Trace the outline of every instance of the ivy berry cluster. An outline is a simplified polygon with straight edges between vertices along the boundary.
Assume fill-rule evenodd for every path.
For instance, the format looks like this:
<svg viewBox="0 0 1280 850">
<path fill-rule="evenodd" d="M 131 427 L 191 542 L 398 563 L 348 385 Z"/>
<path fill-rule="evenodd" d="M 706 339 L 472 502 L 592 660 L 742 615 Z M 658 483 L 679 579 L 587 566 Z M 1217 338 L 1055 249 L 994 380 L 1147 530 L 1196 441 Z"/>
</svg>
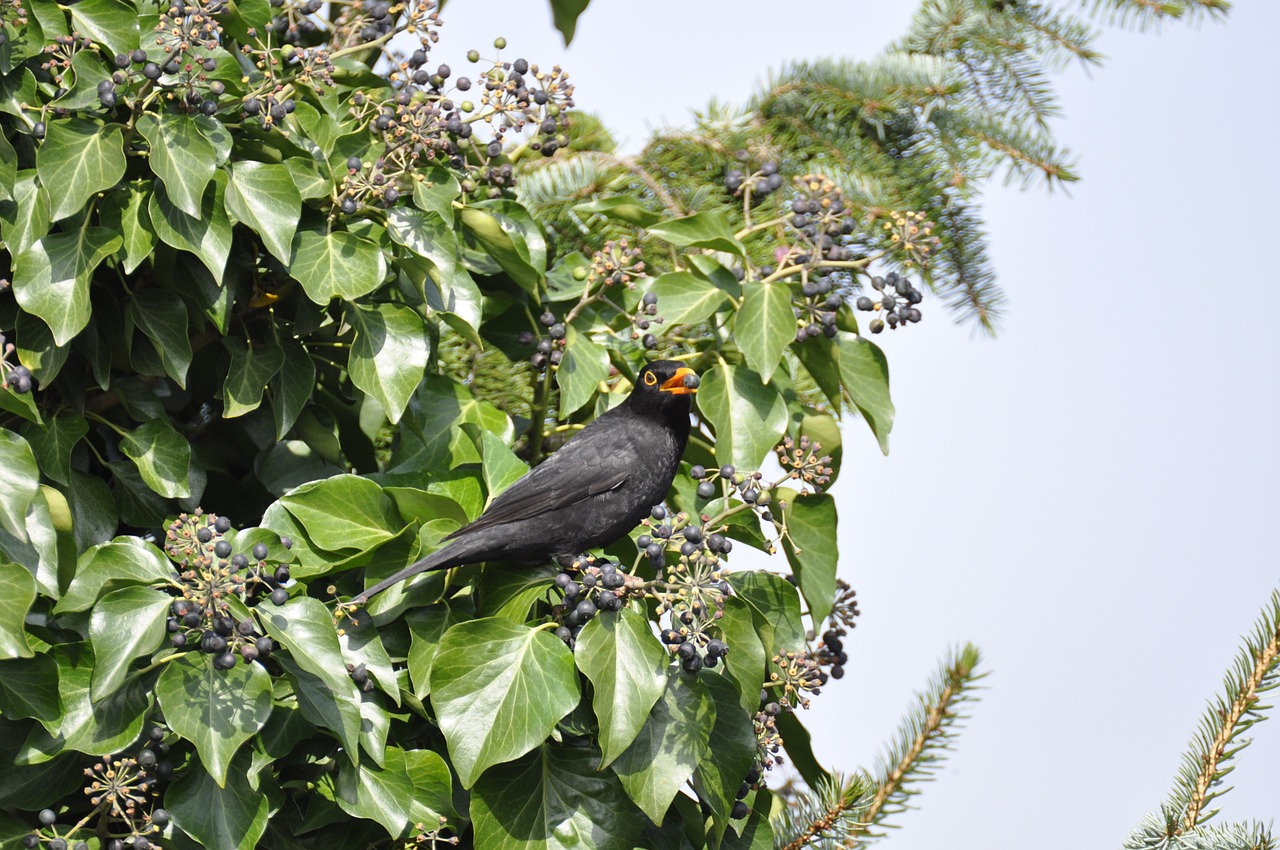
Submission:
<svg viewBox="0 0 1280 850">
<path fill-rule="evenodd" d="M 588 557 L 573 563 L 570 568 L 556 575 L 555 584 L 562 594 L 562 603 L 554 609 L 561 623 L 556 632 L 557 636 L 572 648 L 582 627 L 600 611 L 617 612 L 625 605 L 631 589 L 637 588 L 642 584 L 640 580 L 621 571 L 616 563 L 605 559 Z"/>
<path fill-rule="evenodd" d="M 917 305 L 923 300 L 923 293 L 911 284 L 910 280 L 894 272 L 889 272 L 886 276 L 873 276 L 870 282 L 873 289 L 880 293 L 877 299 L 867 296 L 860 296 L 855 304 L 860 311 L 875 312 L 879 315 L 869 323 L 872 334 L 882 333 L 886 323 L 891 330 L 921 321 L 922 315 Z"/>
<path fill-rule="evenodd" d="M 11 366 L 8 362 L 8 357 L 16 352 L 15 345 L 7 340 L 4 334 L 0 334 L 0 387 L 9 389 L 18 394 L 25 394 L 31 392 L 33 388 L 33 375 L 26 366 L 19 364 Z"/>
</svg>

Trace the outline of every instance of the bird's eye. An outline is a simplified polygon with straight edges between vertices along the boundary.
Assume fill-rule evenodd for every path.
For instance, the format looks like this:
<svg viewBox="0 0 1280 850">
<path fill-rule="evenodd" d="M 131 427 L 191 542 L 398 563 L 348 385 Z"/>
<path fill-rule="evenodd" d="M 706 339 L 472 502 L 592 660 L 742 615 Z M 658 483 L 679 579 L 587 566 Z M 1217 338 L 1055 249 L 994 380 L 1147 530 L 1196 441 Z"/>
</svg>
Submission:
<svg viewBox="0 0 1280 850">
<path fill-rule="evenodd" d="M 649 386 L 653 386 L 657 384 L 657 379 L 656 375 L 652 372 L 646 372 L 644 376 L 644 380 L 645 384 Z"/>
</svg>

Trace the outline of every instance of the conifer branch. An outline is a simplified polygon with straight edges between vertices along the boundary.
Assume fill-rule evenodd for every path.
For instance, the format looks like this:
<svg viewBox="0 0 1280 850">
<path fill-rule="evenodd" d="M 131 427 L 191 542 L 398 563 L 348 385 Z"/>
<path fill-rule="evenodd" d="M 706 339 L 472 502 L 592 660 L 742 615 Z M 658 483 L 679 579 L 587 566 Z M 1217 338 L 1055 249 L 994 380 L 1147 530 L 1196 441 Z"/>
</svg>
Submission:
<svg viewBox="0 0 1280 850">
<path fill-rule="evenodd" d="M 857 773 L 846 782 L 837 776 L 826 780 L 818 787 L 796 797 L 785 806 L 773 822 L 774 846 L 780 850 L 797 850 L 818 844 L 852 844 L 867 827 L 865 815 L 873 784 L 865 773 Z"/>
</svg>

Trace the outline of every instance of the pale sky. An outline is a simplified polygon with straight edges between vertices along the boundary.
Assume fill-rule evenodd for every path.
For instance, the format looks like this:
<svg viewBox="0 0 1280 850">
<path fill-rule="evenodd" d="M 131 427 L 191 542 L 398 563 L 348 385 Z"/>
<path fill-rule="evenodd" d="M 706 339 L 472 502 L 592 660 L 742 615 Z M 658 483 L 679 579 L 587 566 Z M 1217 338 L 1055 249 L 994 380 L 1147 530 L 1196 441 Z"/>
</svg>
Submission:
<svg viewBox="0 0 1280 850">
<path fill-rule="evenodd" d="M 1272 588 L 1280 585 L 1275 485 L 1280 476 L 1277 430 L 1280 292 L 1267 251 L 1280 182 L 1274 161 L 1280 3 L 1242 0 L 1224 24 L 1166 26 L 1162 34 L 1108 31 L 1097 45 L 1111 58 L 1088 75 L 1074 68 L 1058 79 L 1064 113 L 1054 129 L 1079 156 L 1083 181 L 1065 194 L 991 187 L 987 205 L 992 257 L 1010 301 L 1003 333 L 991 341 L 952 324 L 937 301 L 926 300 L 924 323 L 884 337 L 897 413 L 890 457 L 882 458 L 863 423 L 849 423 L 839 482 L 841 575 L 858 589 L 863 617 L 846 645 L 851 657 L 846 677 L 817 699 L 807 717 L 820 759 L 837 771 L 868 765 L 947 646 L 969 639 L 981 645 L 991 677 L 953 756 L 889 839 L 894 850 L 1118 847 L 1133 825 L 1164 798 L 1200 714 Z M 712 97 L 741 102 L 767 73 L 789 58 L 869 57 L 902 32 L 915 4 L 888 0 L 637 2 L 593 0 L 568 51 L 552 30 L 546 4 L 532 0 L 451 0 L 434 57 L 462 73 L 465 50 L 507 37 L 508 55 L 570 70 L 580 107 L 598 113 L 635 151 L 653 126 L 679 125 Z M 1253 728 L 1258 742 L 1243 753 L 1220 820 L 1273 819 L 1280 810 L 1280 719 Z"/>
</svg>

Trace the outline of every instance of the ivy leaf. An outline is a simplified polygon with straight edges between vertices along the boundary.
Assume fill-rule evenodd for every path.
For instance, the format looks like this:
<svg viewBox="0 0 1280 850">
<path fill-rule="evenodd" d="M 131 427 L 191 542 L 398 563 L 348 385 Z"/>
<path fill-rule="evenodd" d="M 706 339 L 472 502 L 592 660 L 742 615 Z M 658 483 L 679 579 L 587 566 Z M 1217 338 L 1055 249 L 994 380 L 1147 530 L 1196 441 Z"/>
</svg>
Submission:
<svg viewBox="0 0 1280 850">
<path fill-rule="evenodd" d="M 570 748 L 544 744 L 532 752 L 482 777 L 471 794 L 471 812 L 476 846 L 492 850 L 628 850 L 638 845 L 644 819 L 627 797 L 617 777 L 609 771 L 598 771 L 599 754 L 593 748 Z"/>
<path fill-rule="evenodd" d="M 406 751 L 398 747 L 388 746 L 382 768 L 365 763 L 358 766 L 344 765 L 340 768 L 335 787 L 337 804 L 346 812 L 354 817 L 376 820 L 394 838 L 402 834 L 409 825 L 416 823 L 438 823 L 440 818 L 453 814 L 451 792 L 452 778 L 447 765 L 439 754 L 429 750 Z"/>
<path fill-rule="evenodd" d="M 668 655 L 652 634 L 647 618 L 626 607 L 616 615 L 601 613 L 585 625 L 578 636 L 574 657 L 578 667 L 593 685 L 593 707 L 600 726 L 599 742 L 602 750 L 602 769 L 629 747 L 646 723 L 653 707 L 667 687 Z"/>
<path fill-rule="evenodd" d="M 33 654 L 27 642 L 25 628 L 25 617 L 36 595 L 35 579 L 27 569 L 17 564 L 0 561 L 0 659 L 30 658 Z"/>
<path fill-rule="evenodd" d="M 207 268 L 215 281 L 221 281 L 232 244 L 232 226 L 224 208 L 225 180 L 216 172 L 212 191 L 205 192 L 198 216 L 191 216 L 175 205 L 169 197 L 163 184 L 157 184 L 148 204 L 148 214 L 156 234 L 165 244 L 195 254 Z"/>
<path fill-rule="evenodd" d="M 335 298 L 353 300 L 371 292 L 381 285 L 386 273 L 386 266 L 382 253 L 373 242 L 345 231 L 322 232 L 314 230 L 301 230 L 294 236 L 289 264 L 289 274 L 301 283 L 311 301 L 320 305 L 326 305 Z"/>
<path fill-rule="evenodd" d="M 272 804 L 262 789 L 250 787 L 249 756 L 246 750 L 227 773 L 227 783 L 221 788 L 208 771 L 191 764 L 165 793 L 164 801 L 177 826 L 205 850 L 254 850 L 266 829 Z M 258 783 L 262 782 L 263 774 L 258 774 Z"/>
<path fill-rule="evenodd" d="M 517 224 L 515 220 L 497 211 L 488 211 L 472 205 L 460 210 L 460 220 L 463 226 L 463 234 L 470 244 L 474 244 L 503 271 L 527 291 L 535 293 L 542 279 L 542 270 L 532 264 L 530 248 L 524 238 L 525 230 L 524 223 Z"/>
<path fill-rule="evenodd" d="M 12 200 L 17 173 L 18 160 L 16 152 L 12 146 L 6 138 L 0 137 L 0 200 Z"/>
<path fill-rule="evenodd" d="M 48 326 L 40 319 L 24 311 L 18 311 L 15 323 L 16 344 L 19 361 L 30 369 L 33 376 L 41 386 L 46 386 L 53 382 L 65 363 L 70 353 L 70 346 L 57 344 Z"/>
<path fill-rule="evenodd" d="M 215 171 L 215 147 L 198 129 L 192 117 L 179 113 L 167 113 L 155 114 L 148 112 L 138 117 L 137 128 L 150 144 L 150 164 L 157 177 L 162 181 L 169 200 L 186 215 L 199 219 L 202 213 L 202 200 L 205 190 Z"/>
<path fill-rule="evenodd" d="M 459 331 L 479 342 L 476 332 L 482 321 L 481 295 L 473 279 L 459 259 L 457 242 L 450 225 L 436 215 L 405 207 L 396 207 L 388 211 L 388 232 L 393 241 L 404 246 L 427 262 L 427 267 L 415 275 L 416 265 L 410 262 L 401 263 L 404 269 L 416 282 L 422 283 L 424 299 L 432 310 L 457 316 L 470 328 Z"/>
<path fill-rule="evenodd" d="M 556 380 L 560 390 L 560 419 L 566 419 L 590 401 L 596 391 L 598 383 L 609 376 L 609 363 L 607 350 L 570 325 L 567 329 L 566 345 L 560 365 L 556 369 Z"/>
<path fill-rule="evenodd" d="M 425 324 L 417 312 L 404 305 L 384 302 L 373 305 L 356 305 L 348 314 L 354 321 L 356 335 L 351 347 L 348 365 L 352 382 L 360 389 L 377 399 L 392 425 L 398 422 L 414 391 L 422 380 L 429 358 L 429 350 Z"/>
<path fill-rule="evenodd" d="M 598 214 L 641 227 L 648 227 L 661 220 L 661 216 L 646 207 L 637 199 L 631 196 L 599 197 L 589 202 L 579 204 L 574 207 L 575 212 L 584 215 Z"/>
<path fill-rule="evenodd" d="M 465 423 L 459 427 L 473 440 L 481 457 L 483 477 L 489 500 L 490 501 L 529 471 L 528 467 L 499 436 L 490 431 L 472 423 Z"/>
<path fill-rule="evenodd" d="M 21 542 L 27 541 L 26 519 L 28 511 L 37 495 L 39 486 L 39 471 L 34 454 L 26 440 L 16 433 L 0 427 L 0 525 Z"/>
<path fill-rule="evenodd" d="M 50 655 L 40 654 L 27 658 L 17 658 L 0 662 L 0 713 L 9 719 L 32 718 L 44 725 L 56 725 L 62 709 L 58 688 L 58 675 L 56 663 Z"/>
<path fill-rule="evenodd" d="M 745 822 L 740 821 L 733 824 L 735 829 L 740 829 L 740 834 L 731 830 L 725 833 L 719 850 L 774 850 L 774 836 L 770 820 L 772 807 L 772 795 L 766 790 L 762 789 L 755 793 L 754 806 Z"/>
<path fill-rule="evenodd" d="M 123 536 L 110 542 L 93 547 L 80 556 L 72 582 L 54 610 L 60 614 L 81 611 L 89 608 L 106 593 L 126 586 L 168 583 L 177 579 L 172 565 L 155 546 L 137 537 Z"/>
<path fill-rule="evenodd" d="M 164 299 L 152 297 L 133 298 L 129 304 L 130 314 L 138 326 L 153 343 L 168 376 L 185 389 L 187 372 L 192 359 L 192 349 L 188 327 L 188 316 L 185 303 L 180 298 Z"/>
<path fill-rule="evenodd" d="M 48 122 L 47 134 L 36 155 L 37 172 L 51 202 L 50 219 L 56 221 L 80 211 L 94 194 L 112 187 L 123 177 L 126 163 L 120 126 L 113 124 L 101 125 L 79 118 L 68 118 Z"/>
<path fill-rule="evenodd" d="M 749 366 L 760 374 L 762 380 L 768 384 L 786 348 L 796 337 L 797 323 L 792 309 L 790 289 L 785 283 L 745 284 L 743 300 L 734 322 L 734 337 Z"/>
<path fill-rule="evenodd" d="M 353 764 L 359 763 L 359 740 L 362 723 L 360 694 L 348 675 L 331 614 L 318 599 L 302 596 L 291 599 L 281 607 L 267 601 L 255 607 L 261 622 L 268 634 L 289 653 L 288 661 L 306 676 L 290 673 L 300 703 L 313 721 L 325 726 L 338 736 Z"/>
<path fill-rule="evenodd" d="M 65 345 L 88 324 L 92 309 L 89 297 L 90 275 L 102 261 L 121 246 L 121 236 L 102 227 L 84 227 L 71 232 L 47 235 L 33 243 L 14 259 L 13 292 L 21 308 L 45 321 L 58 345 Z"/>
<path fill-rule="evenodd" d="M 315 365 L 302 344 L 294 339 L 285 339 L 282 347 L 284 358 L 282 366 L 268 382 L 277 439 L 282 440 L 292 427 L 310 399 L 315 386 Z"/>
<path fill-rule="evenodd" d="M 330 551 L 349 549 L 365 550 L 370 549 L 394 537 L 402 525 L 395 512 L 393 502 L 374 481 L 354 475 L 345 474 L 302 485 L 281 498 L 280 502 L 303 527 L 317 546 Z"/>
<path fill-rule="evenodd" d="M 716 459 L 722 465 L 731 464 L 744 471 L 757 469 L 785 432 L 787 423 L 787 405 L 777 388 L 763 383 L 759 375 L 748 368 L 719 362 L 703 373 L 697 398 L 698 410 L 714 426 L 716 435 Z"/>
<path fill-rule="evenodd" d="M 421 210 L 438 215 L 442 221 L 452 222 L 454 214 L 453 202 L 462 194 L 460 184 L 452 172 L 440 166 L 432 166 L 423 172 L 423 179 L 414 184 L 413 203 Z"/>
<path fill-rule="evenodd" d="M 261 403 L 262 395 L 268 383 L 283 366 L 285 356 L 282 347 L 274 342 L 249 344 L 243 339 L 229 336 L 223 339 L 224 346 L 230 354 L 230 363 L 223 385 L 224 418 L 235 418 L 255 410 Z"/>
<path fill-rule="evenodd" d="M 628 749 L 619 756 L 612 766 L 628 795 L 655 824 L 661 824 L 672 801 L 706 754 L 717 710 L 702 679 L 683 676 L 676 668 L 668 671 L 666 687 L 652 709 L 642 730 Z"/>
<path fill-rule="evenodd" d="M 786 554 L 815 624 L 820 624 L 832 611 L 836 589 L 836 574 L 838 559 L 837 524 L 837 508 L 833 497 L 827 494 L 810 494 L 791 499 L 784 513 L 788 534 L 783 541 Z"/>
<path fill-rule="evenodd" d="M 420 700 L 425 700 L 430 693 L 430 675 L 442 636 L 453 624 L 467 620 L 467 615 L 442 602 L 409 611 L 405 617 L 411 637 L 407 663 L 414 696 Z"/>
<path fill-rule="evenodd" d="M 752 717 L 741 706 L 738 691 L 732 680 L 721 675 L 708 675 L 700 678 L 706 685 L 715 707 L 714 720 L 706 753 L 694 774 L 694 787 L 722 823 L 727 823 L 737 792 L 756 757 L 757 743 Z"/>
<path fill-rule="evenodd" d="M 123 241 L 123 269 L 126 274 L 132 274 L 143 261 L 150 258 L 158 239 L 148 213 L 148 205 L 152 194 L 150 188 L 134 181 L 107 195 L 102 204 L 102 223 L 109 229 L 121 234 Z"/>
<path fill-rule="evenodd" d="M 185 498 L 191 495 L 189 480 L 191 468 L 191 447 L 189 442 L 172 427 L 167 419 L 155 419 L 122 436 L 120 444 L 120 451 L 134 461 L 143 480 L 152 491 L 167 498 Z"/>
<path fill-rule="evenodd" d="M 830 780 L 830 775 L 818 762 L 812 750 L 810 734 L 794 711 L 785 711 L 776 718 L 777 729 L 782 738 L 784 747 L 792 765 L 810 787 L 815 787 L 825 780 Z"/>
<path fill-rule="evenodd" d="M 81 0 L 69 7 L 74 28 L 79 34 L 106 45 L 113 54 L 126 54 L 139 47 L 140 29 L 137 9 L 122 0 Z"/>
<path fill-rule="evenodd" d="M 150 681 L 144 677 L 135 678 L 106 699 L 94 700 L 91 696 L 91 682 L 95 661 L 89 643 L 57 644 L 50 651 L 58 667 L 58 687 L 63 709 L 53 733 L 40 727 L 33 728 L 23 746 L 26 763 L 44 761 L 59 752 L 71 750 L 92 755 L 117 752 L 135 741 L 141 731 L 146 713 L 151 703 Z"/>
<path fill-rule="evenodd" d="M 264 727 L 272 711 L 271 677 L 260 664 L 238 664 L 230 670 L 218 670 L 213 667 L 214 655 L 190 651 L 167 665 L 156 683 L 156 694 L 168 725 L 174 732 L 194 744 L 200 756 L 200 762 L 220 788 L 225 788 L 232 759 L 241 745 Z"/>
<path fill-rule="evenodd" d="M 756 632 L 752 610 L 741 598 L 729 597 L 724 600 L 723 617 L 718 621 L 725 640 L 731 650 L 724 660 L 726 674 L 737 684 L 744 710 L 753 713 L 759 708 L 759 694 L 765 678 L 768 659 L 760 638 Z"/>
<path fill-rule="evenodd" d="M 689 272 L 667 272 L 654 279 L 647 291 L 657 296 L 659 310 L 664 319 L 664 327 L 669 328 L 677 325 L 701 322 L 725 306 L 728 302 L 726 293 L 706 280 Z"/>
<path fill-rule="evenodd" d="M 557 30 L 561 32 L 567 48 L 574 37 L 578 18 L 586 9 L 590 0 L 550 0 L 554 23 Z"/>
<path fill-rule="evenodd" d="M 547 739 L 559 720 L 575 708 L 579 700 L 579 685 L 572 654 L 563 642 L 548 632 L 497 618 L 487 618 L 457 624 L 443 636 L 430 676 L 433 706 L 462 787 L 471 788 L 487 768 L 523 755 Z"/>
<path fill-rule="evenodd" d="M 805 634 L 800 613 L 800 602 L 795 587 L 782 577 L 772 573 L 761 571 L 732 572 L 728 579 L 737 596 L 750 607 L 757 631 L 767 654 L 771 656 L 781 651 L 802 651 L 805 646 Z"/>
<path fill-rule="evenodd" d="M 892 427 L 895 410 L 889 395 L 888 365 L 883 353 L 876 345 L 852 333 L 842 332 L 838 335 L 839 357 L 839 369 L 844 388 L 875 434 L 883 453 L 887 455 L 889 450 L 888 439 Z"/>
<path fill-rule="evenodd" d="M 745 248 L 737 239 L 727 218 L 720 211 L 706 211 L 649 225 L 647 229 L 648 233 L 678 248 L 689 247 L 705 248 L 745 256 Z"/>
<path fill-rule="evenodd" d="M 289 171 L 284 165 L 271 164 L 249 161 L 239 161 L 231 164 L 231 174 L 226 195 L 227 210 L 233 216 L 249 226 L 261 236 L 266 247 L 277 259 L 287 263 L 291 257 L 291 246 L 301 212 L 301 197 Z"/>
<path fill-rule="evenodd" d="M 91 680 L 91 693 L 95 702 L 104 699 L 119 689 L 130 672 L 132 662 L 138 657 L 149 654 L 160 648 L 165 638 L 165 624 L 173 598 L 167 594 L 149 587 L 134 586 L 122 588 L 106 595 L 95 605 L 89 623 L 89 637 L 94 650 L 95 664 Z"/>
<path fill-rule="evenodd" d="M 0 204 L 0 234 L 12 256 L 18 256 L 39 239 L 47 234 L 50 226 L 50 204 L 47 191 L 37 181 L 35 168 L 19 172 L 13 187 L 13 204 Z"/>
</svg>

